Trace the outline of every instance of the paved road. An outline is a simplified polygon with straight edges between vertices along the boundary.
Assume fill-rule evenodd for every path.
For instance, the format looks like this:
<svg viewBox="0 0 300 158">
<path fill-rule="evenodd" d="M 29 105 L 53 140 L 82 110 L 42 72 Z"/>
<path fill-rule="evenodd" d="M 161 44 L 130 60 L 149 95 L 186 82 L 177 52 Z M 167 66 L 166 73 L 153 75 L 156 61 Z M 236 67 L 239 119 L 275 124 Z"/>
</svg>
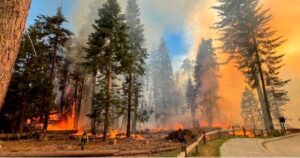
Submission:
<svg viewBox="0 0 300 158">
<path fill-rule="evenodd" d="M 272 157 L 276 156 L 281 157 L 285 157 L 300 156 L 300 134 L 296 134 L 298 135 L 292 135 L 280 138 L 265 139 L 249 138 L 240 138 L 232 139 L 222 145 L 220 151 L 221 149 L 221 157 Z"/>
</svg>

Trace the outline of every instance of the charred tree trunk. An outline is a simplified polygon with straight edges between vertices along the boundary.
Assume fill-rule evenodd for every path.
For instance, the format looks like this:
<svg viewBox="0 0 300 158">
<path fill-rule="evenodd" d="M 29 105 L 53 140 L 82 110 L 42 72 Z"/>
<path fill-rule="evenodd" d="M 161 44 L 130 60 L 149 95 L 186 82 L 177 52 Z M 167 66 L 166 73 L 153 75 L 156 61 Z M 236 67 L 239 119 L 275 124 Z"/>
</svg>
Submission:
<svg viewBox="0 0 300 158">
<path fill-rule="evenodd" d="M 131 119 L 132 103 L 132 74 L 130 71 L 129 75 L 128 84 L 128 100 L 127 115 L 127 128 L 126 137 L 129 138 L 130 138 L 131 132 Z"/>
<path fill-rule="evenodd" d="M 110 120 L 110 116 L 109 118 L 110 112 L 111 102 L 112 86 L 112 64 L 110 59 L 107 64 L 107 68 L 106 77 L 107 82 L 106 97 L 107 101 L 106 99 L 105 114 L 104 126 L 103 137 L 103 141 L 105 141 L 106 140 L 109 128 Z"/>
<path fill-rule="evenodd" d="M 27 17 L 31 2 L 31 0 L 1 0 L 0 5 L 0 111 L 3 104 L 10 81 L 12 76 L 12 72 L 18 53 L 20 45 L 20 40 L 24 31 Z"/>
<path fill-rule="evenodd" d="M 79 120 L 81 108 L 82 97 L 83 93 L 84 79 L 80 79 L 80 81 L 77 81 L 80 83 L 77 83 L 79 88 L 78 87 L 78 92 L 76 92 L 76 108 L 77 106 L 76 110 L 75 125 L 74 123 L 75 127 L 73 128 L 78 129 L 79 127 Z"/>
<path fill-rule="evenodd" d="M 93 84 L 92 91 L 91 108 L 91 112 L 93 112 L 95 109 L 95 105 L 94 100 L 96 92 L 96 78 L 97 72 L 98 71 L 94 70 L 93 75 L 93 82 L 92 80 Z M 93 134 L 96 134 L 96 125 L 95 118 L 91 117 L 91 130 Z"/>
<path fill-rule="evenodd" d="M 24 122 L 25 118 L 24 120 L 25 114 L 26 107 L 25 109 L 26 104 L 24 101 L 21 106 L 19 117 L 19 119 L 18 124 L 19 122 L 18 130 L 21 135 L 23 132 L 24 126 Z"/>
<path fill-rule="evenodd" d="M 136 88 L 134 95 L 135 94 L 134 110 L 134 115 L 132 127 L 132 131 L 135 132 L 136 132 L 137 128 L 137 124 L 138 118 L 137 119 L 138 115 L 137 117 L 138 113 L 138 109 L 139 101 L 138 91 Z"/>
</svg>

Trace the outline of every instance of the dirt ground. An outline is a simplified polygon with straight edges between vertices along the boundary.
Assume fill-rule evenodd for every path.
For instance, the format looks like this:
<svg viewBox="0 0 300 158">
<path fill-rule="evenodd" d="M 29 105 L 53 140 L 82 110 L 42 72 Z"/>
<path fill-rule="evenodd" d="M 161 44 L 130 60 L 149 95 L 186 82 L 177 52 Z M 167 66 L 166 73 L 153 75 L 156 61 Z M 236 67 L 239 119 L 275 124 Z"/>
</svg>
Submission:
<svg viewBox="0 0 300 158">
<path fill-rule="evenodd" d="M 99 139 L 94 139 L 96 140 L 89 141 L 85 148 L 85 151 L 113 150 L 126 151 L 150 150 L 157 149 L 172 147 L 180 147 L 181 144 L 164 139 L 167 136 L 163 135 L 154 135 L 156 136 L 151 136 L 144 139 L 136 139 L 134 138 L 129 141 L 125 138 L 119 139 L 115 145 L 110 145 L 108 140 L 104 142 Z M 2 151 L 0 150 L 1 154 L 7 153 L 30 152 L 49 152 L 72 151 L 80 151 L 81 149 L 80 144 L 80 140 L 71 140 L 67 138 L 63 139 L 55 139 L 53 138 L 47 141 L 30 140 L 10 141 L 4 141 L 0 142 L 2 147 Z"/>
</svg>

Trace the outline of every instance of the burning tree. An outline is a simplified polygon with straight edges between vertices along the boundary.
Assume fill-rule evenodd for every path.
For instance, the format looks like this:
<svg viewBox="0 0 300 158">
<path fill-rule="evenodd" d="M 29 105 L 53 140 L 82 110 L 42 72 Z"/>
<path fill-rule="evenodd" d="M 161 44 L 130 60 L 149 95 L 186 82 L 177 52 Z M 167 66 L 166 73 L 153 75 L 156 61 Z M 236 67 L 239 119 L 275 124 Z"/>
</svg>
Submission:
<svg viewBox="0 0 300 158">
<path fill-rule="evenodd" d="M 36 21 L 37 25 L 40 29 L 40 36 L 41 36 L 45 37 L 43 39 L 48 47 L 49 48 L 48 52 L 50 59 L 50 80 L 52 81 L 53 87 L 53 89 L 56 85 L 55 79 L 57 78 L 56 75 L 59 71 L 60 67 L 58 66 L 61 66 L 64 53 L 63 49 L 67 41 L 71 39 L 72 33 L 67 29 L 62 26 L 67 20 L 62 13 L 62 9 L 60 6 L 57 10 L 56 15 L 52 16 L 40 15 Z M 49 116 L 51 109 L 51 108 L 48 104 L 45 106 L 44 119 L 44 123 L 43 130 L 47 130 L 49 120 Z M 49 103 L 52 98 L 53 97 L 49 97 Z M 54 98 L 55 94 L 53 94 Z"/>
<path fill-rule="evenodd" d="M 208 40 L 202 40 L 196 60 L 195 72 L 194 74 L 196 86 L 195 89 L 195 103 L 197 107 L 202 109 L 202 114 L 205 114 L 204 118 L 206 118 L 209 125 L 210 126 L 212 126 L 213 118 L 213 110 L 217 108 L 217 103 L 219 98 L 217 94 L 219 85 L 218 82 L 218 71 L 219 69 L 218 64 L 216 60 L 216 56 L 215 51 L 212 46 L 212 40 L 210 39 Z"/>
<path fill-rule="evenodd" d="M 63 56 L 63 47 L 65 43 L 70 37 L 72 33 L 60 25 L 66 21 L 61 12 L 61 8 L 59 8 L 56 15 L 52 17 L 41 15 L 37 17 L 34 25 L 30 26 L 23 38 L 22 45 L 14 70 L 13 81 L 9 88 L 10 90 L 9 95 L 6 99 L 7 106 L 17 106 L 20 110 L 16 111 L 18 123 L 18 131 L 22 132 L 26 119 L 38 119 L 41 124 L 42 119 L 45 132 L 48 128 L 50 110 L 57 108 L 54 102 L 54 97 L 53 93 L 54 89 L 54 72 L 60 72 L 59 67 L 55 68 L 54 64 L 60 63 L 57 54 L 59 54 L 61 60 Z M 10 105 L 13 101 L 15 104 Z M 18 102 L 14 102 L 17 98 Z"/>
<path fill-rule="evenodd" d="M 223 51 L 229 53 L 230 56 L 235 58 L 238 68 L 244 73 L 251 88 L 256 89 L 258 93 L 265 125 L 268 130 L 273 130 L 274 128 L 270 111 L 270 90 L 272 86 L 275 86 L 277 90 L 282 91 L 283 86 L 287 84 L 288 80 L 283 80 L 279 78 L 279 69 L 281 68 L 284 55 L 276 53 L 276 49 L 284 42 L 281 37 L 274 37 L 275 32 L 271 30 L 271 27 L 267 24 L 272 18 L 268 11 L 263 9 L 263 6 L 260 6 L 258 0 L 219 0 L 220 5 L 212 8 L 216 9 L 221 20 L 217 22 L 215 27 L 219 30 L 221 37 L 219 38 L 223 43 L 222 47 Z"/>
<path fill-rule="evenodd" d="M 12 75 L 13 70 L 20 46 L 20 40 L 24 31 L 27 17 L 31 2 L 31 0 L 21 0 L 15 1 L 5 0 L 1 1 L 0 8 L 0 53 L 1 51 L 0 58 L 0 110 L 1 110 Z"/>
<path fill-rule="evenodd" d="M 241 114 L 244 120 L 245 124 L 245 126 L 252 127 L 255 129 L 256 129 L 259 127 L 263 127 L 263 122 L 262 117 L 261 110 L 258 106 L 258 102 L 253 93 L 248 87 L 246 87 L 243 93 L 241 104 Z"/>
</svg>

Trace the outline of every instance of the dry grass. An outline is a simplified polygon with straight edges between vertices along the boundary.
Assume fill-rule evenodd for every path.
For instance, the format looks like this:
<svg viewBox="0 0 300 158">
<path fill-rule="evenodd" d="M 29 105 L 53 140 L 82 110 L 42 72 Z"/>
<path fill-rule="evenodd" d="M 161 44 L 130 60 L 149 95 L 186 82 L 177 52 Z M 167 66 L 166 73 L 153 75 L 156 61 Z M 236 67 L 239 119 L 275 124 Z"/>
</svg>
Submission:
<svg viewBox="0 0 300 158">
<path fill-rule="evenodd" d="M 192 153 L 188 156 L 191 157 L 219 157 L 220 155 L 220 148 L 224 142 L 225 143 L 228 139 L 229 141 L 229 138 L 226 138 L 222 139 L 216 139 L 208 141 L 207 144 L 200 143 L 198 146 L 199 152 L 197 155 L 196 150 L 192 151 Z"/>
</svg>

